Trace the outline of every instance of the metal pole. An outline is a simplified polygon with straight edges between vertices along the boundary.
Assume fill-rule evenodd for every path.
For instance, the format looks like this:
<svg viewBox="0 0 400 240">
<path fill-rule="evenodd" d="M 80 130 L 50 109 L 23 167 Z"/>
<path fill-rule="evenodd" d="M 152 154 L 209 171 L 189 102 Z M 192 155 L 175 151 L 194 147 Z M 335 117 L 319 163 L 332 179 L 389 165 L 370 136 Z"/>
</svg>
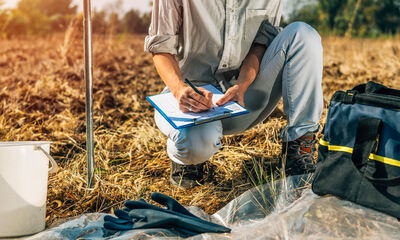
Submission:
<svg viewBox="0 0 400 240">
<path fill-rule="evenodd" d="M 92 50 L 92 42 L 91 19 L 91 0 L 84 0 L 84 52 L 85 70 L 86 96 L 86 139 L 87 161 L 87 185 L 90 189 L 94 187 L 94 147 L 93 124 L 93 107 L 92 84 L 93 79 Z"/>
</svg>

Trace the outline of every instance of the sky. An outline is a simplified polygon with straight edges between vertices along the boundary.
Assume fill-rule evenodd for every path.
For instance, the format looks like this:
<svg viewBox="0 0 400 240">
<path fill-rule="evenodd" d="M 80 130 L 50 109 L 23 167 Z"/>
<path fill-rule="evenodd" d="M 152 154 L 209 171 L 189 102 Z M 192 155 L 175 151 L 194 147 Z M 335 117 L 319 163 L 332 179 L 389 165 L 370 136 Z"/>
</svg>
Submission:
<svg viewBox="0 0 400 240">
<path fill-rule="evenodd" d="M 122 8 L 121 6 L 122 11 L 126 11 L 132 9 L 132 8 L 140 10 L 140 12 L 144 13 L 145 12 L 151 11 L 150 0 L 92 0 L 92 7 L 98 9 L 96 10 L 101 10 L 105 8 L 109 9 L 110 10 L 115 10 L 109 8 L 115 8 L 116 6 L 115 2 L 121 1 L 122 3 Z M 17 3 L 20 0 L 0 0 L 6 3 L 3 7 L 15 7 Z M 78 4 L 79 9 L 82 9 L 83 1 L 81 0 L 74 0 L 77 6 Z M 290 0 L 283 0 L 285 6 L 287 2 L 292 1 Z M 284 7 L 284 14 L 287 14 L 287 10 L 286 12 L 285 9 L 289 9 Z"/>
<path fill-rule="evenodd" d="M 122 0 L 122 9 L 130 10 L 131 8 L 138 9 L 143 13 L 151 10 L 151 8 L 149 4 L 151 0 Z M 92 7 L 97 9 L 100 10 L 104 8 L 110 9 L 109 8 L 110 6 L 115 5 L 116 0 L 92 0 Z M 19 0 L 1 0 L 6 4 L 2 7 L 10 8 L 11 6 L 11 8 L 16 6 Z M 81 10 L 83 5 L 83 1 L 75 0 L 74 1 L 75 3 Z"/>
</svg>

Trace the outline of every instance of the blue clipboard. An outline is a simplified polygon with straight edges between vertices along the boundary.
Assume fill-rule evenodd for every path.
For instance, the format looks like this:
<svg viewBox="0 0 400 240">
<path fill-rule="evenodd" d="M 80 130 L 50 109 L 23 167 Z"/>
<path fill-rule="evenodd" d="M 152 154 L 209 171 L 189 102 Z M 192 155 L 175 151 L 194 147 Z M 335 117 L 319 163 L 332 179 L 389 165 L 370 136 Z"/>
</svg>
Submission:
<svg viewBox="0 0 400 240">
<path fill-rule="evenodd" d="M 158 94 L 157 95 L 147 96 L 146 98 L 167 121 L 176 129 L 180 129 L 194 126 L 210 122 L 228 118 L 245 114 L 249 113 L 249 111 L 235 102 L 231 102 L 221 107 L 216 108 L 216 110 L 207 112 L 197 113 L 184 113 L 180 112 L 176 100 L 170 92 Z M 213 93 L 213 101 L 223 96 L 223 93 L 211 85 L 200 86 Z"/>
</svg>

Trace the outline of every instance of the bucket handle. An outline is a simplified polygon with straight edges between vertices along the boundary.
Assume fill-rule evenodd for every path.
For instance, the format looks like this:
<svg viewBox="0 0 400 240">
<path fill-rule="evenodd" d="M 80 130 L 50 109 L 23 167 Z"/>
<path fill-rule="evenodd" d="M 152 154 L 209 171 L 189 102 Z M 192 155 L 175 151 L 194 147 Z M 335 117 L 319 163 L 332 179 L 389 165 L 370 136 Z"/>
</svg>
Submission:
<svg viewBox="0 0 400 240">
<path fill-rule="evenodd" d="M 35 147 L 34 145 L 34 150 L 39 150 L 43 152 L 49 160 L 51 164 L 51 167 L 49 167 L 48 171 L 51 175 L 51 173 L 56 173 L 58 169 L 58 166 L 56 162 L 51 155 L 44 150 L 40 145 L 36 145 Z"/>
</svg>

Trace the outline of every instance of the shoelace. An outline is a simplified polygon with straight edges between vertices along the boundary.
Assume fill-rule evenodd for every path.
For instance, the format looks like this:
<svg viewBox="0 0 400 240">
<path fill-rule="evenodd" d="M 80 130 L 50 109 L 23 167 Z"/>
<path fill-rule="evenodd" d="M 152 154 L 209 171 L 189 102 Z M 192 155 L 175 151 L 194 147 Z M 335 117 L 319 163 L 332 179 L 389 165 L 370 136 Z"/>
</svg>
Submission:
<svg viewBox="0 0 400 240">
<path fill-rule="evenodd" d="M 290 144 L 289 143 L 288 150 L 288 154 L 296 154 L 297 156 L 301 156 L 295 161 L 298 163 L 299 167 L 305 170 L 313 169 L 315 167 L 314 160 L 314 153 L 316 150 L 315 143 L 316 145 L 317 141 L 313 136 L 313 139 L 309 139 L 301 138 L 297 139 Z M 310 151 L 308 151 L 304 150 L 306 149 Z"/>
</svg>

